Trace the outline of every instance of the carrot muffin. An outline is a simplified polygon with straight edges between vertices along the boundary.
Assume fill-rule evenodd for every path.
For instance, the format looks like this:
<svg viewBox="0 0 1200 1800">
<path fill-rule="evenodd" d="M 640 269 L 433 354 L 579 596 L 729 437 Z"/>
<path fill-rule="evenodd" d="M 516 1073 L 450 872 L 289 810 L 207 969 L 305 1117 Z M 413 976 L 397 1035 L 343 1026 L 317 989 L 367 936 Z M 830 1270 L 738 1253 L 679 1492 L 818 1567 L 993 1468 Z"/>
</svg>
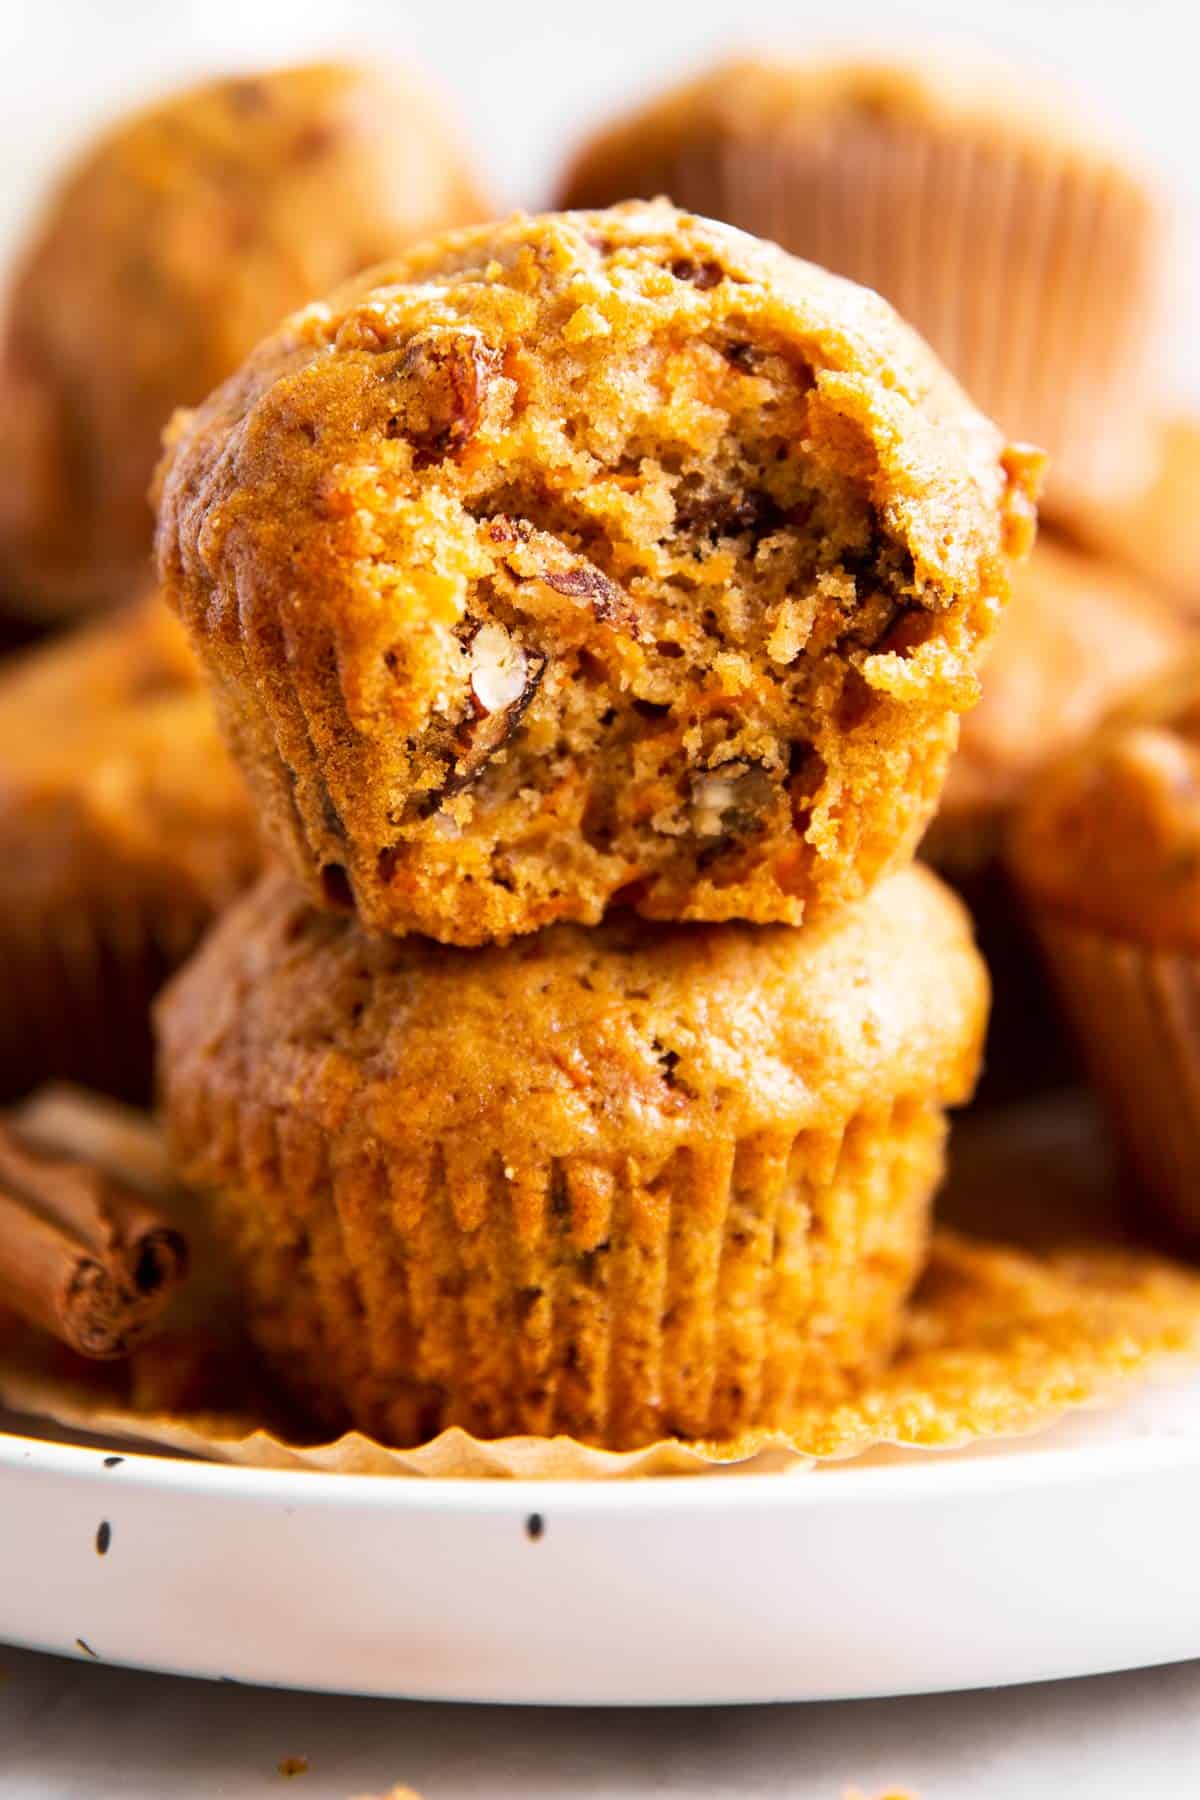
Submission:
<svg viewBox="0 0 1200 1800">
<path fill-rule="evenodd" d="M 851 900 L 910 854 L 935 804 L 960 712 L 976 698 L 975 660 L 1007 596 L 1008 560 L 1031 536 L 1037 455 L 1010 449 L 882 301 L 743 235 L 655 203 L 586 215 L 522 217 L 430 244 L 297 314 L 198 412 L 179 421 L 162 471 L 158 550 L 164 583 L 212 674 L 229 736 L 277 839 L 318 901 L 356 906 L 367 928 L 475 945 L 567 919 L 594 923 L 616 896 L 648 918 L 798 922 Z"/>
<path fill-rule="evenodd" d="M 1119 505 L 1078 509 L 1065 522 L 1082 543 L 1116 559 L 1165 590 L 1186 613 L 1200 616 L 1200 417 L 1183 415 L 1165 422 L 1157 433 L 1152 478 L 1145 488 Z"/>
<path fill-rule="evenodd" d="M 454 136 L 431 101 L 409 81 L 353 67 L 315 66 L 214 82 L 175 95 L 118 124 L 92 147 L 54 195 L 14 276 L 0 347 L 0 605 L 41 618 L 65 616 L 128 594 L 145 581 L 153 521 L 145 498 L 165 422 L 176 405 L 200 400 L 290 310 L 366 265 L 429 232 L 485 215 Z"/>
<path fill-rule="evenodd" d="M 213 1196 L 214 1219 L 242 1274 L 249 1330 L 277 1375 L 328 1432 L 353 1424 L 395 1444 L 413 1444 L 453 1424 L 485 1436 L 562 1431 L 618 1449 L 675 1433 L 701 1438 L 782 1421 L 796 1398 L 834 1394 L 886 1357 L 925 1248 L 930 1201 L 942 1167 L 945 1106 L 965 1100 L 975 1079 L 988 987 L 963 909 L 927 870 L 895 874 L 836 920 L 810 929 L 661 926 L 625 916 L 589 931 L 570 925 L 470 953 L 420 940 L 369 938 L 356 923 L 313 908 L 282 874 L 269 876 L 231 910 L 159 1003 L 160 1075 L 173 1158 L 182 1178 Z"/>
<path fill-rule="evenodd" d="M 1106 722 L 1091 739 L 1041 778 L 1015 823 L 1011 860 L 1060 993 L 1095 1081 L 1135 1171 L 1171 1223 L 1200 1241 L 1200 657 L 1193 656 Z"/>
<path fill-rule="evenodd" d="M 680 204 L 731 222 L 880 291 L 926 337 L 977 402 L 1006 429 L 1045 447 L 1051 456 L 1048 504 L 1077 494 L 1106 497 L 1136 488 L 1146 477 L 1152 451 L 1145 395 L 1164 271 L 1163 235 L 1156 198 L 1119 152 L 1070 115 L 1072 95 L 1032 88 L 993 67 L 735 61 L 659 98 L 601 134 L 580 153 L 564 184 L 563 205 L 590 207 L 663 192 Z"/>
<path fill-rule="evenodd" d="M 150 1001 L 165 976 L 188 955 L 216 912 L 252 878 L 262 862 L 248 797 L 218 735 L 208 696 L 179 625 L 155 595 L 108 620 L 12 662 L 0 677 L 0 973 L 5 995 L 0 1017 L 0 1094 L 8 1097 L 50 1078 L 72 1079 L 129 1098 L 147 1098 L 152 1067 Z"/>
</svg>

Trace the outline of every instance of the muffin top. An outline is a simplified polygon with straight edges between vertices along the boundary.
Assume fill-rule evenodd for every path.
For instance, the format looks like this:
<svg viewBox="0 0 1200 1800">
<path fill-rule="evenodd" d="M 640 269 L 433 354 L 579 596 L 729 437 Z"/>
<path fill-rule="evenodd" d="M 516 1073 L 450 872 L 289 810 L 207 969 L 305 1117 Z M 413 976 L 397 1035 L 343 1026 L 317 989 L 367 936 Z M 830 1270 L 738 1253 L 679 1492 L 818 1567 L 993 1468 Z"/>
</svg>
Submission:
<svg viewBox="0 0 1200 1800">
<path fill-rule="evenodd" d="M 352 922 L 314 910 L 280 875 L 268 876 L 229 912 L 159 1004 L 160 1043 L 173 1109 L 186 1110 L 189 1084 L 217 1090 L 228 1107 L 258 1106 L 277 1114 L 299 1105 L 318 1128 L 335 1134 L 354 1120 L 364 1135 L 419 1155 L 465 1131 L 517 1157 L 521 1145 L 536 1144 L 540 1156 L 667 1150 L 676 1139 L 721 1141 L 753 1129 L 839 1128 L 859 1107 L 887 1106 L 897 1094 L 960 1102 L 973 1084 L 987 1008 L 987 978 L 963 908 L 929 872 L 913 867 L 881 883 L 869 898 L 819 928 L 669 927 L 623 918 L 590 930 L 561 925 L 509 945 L 470 952 L 442 948 L 420 939 L 370 939 Z"/>
<path fill-rule="evenodd" d="M 664 169 L 684 148 L 707 139 L 753 141 L 774 135 L 820 139 L 838 119 L 854 119 L 865 125 L 918 127 L 933 133 L 968 135 L 983 144 L 1032 155 L 1044 152 L 1105 171 L 1113 180 L 1135 180 L 1107 122 L 1086 115 L 1072 91 L 994 62 L 944 58 L 912 62 L 858 58 L 767 61 L 750 57 L 728 59 L 658 96 L 589 139 L 577 155 L 563 183 L 564 205 L 587 206 L 606 203 L 618 192 L 627 197 L 645 197 L 645 183 L 661 159 Z"/>
<path fill-rule="evenodd" d="M 0 897 L 7 908 L 29 913 L 88 895 L 118 899 L 151 884 L 185 904 L 197 898 L 214 902 L 235 893 L 262 863 L 257 832 L 247 794 L 218 734 L 210 700 L 179 624 L 153 593 L 114 616 L 11 661 L 0 674 Z"/>
<path fill-rule="evenodd" d="M 542 473 L 549 499 L 576 503 L 580 526 L 622 523 L 610 482 L 589 492 L 604 474 L 630 494 L 622 539 L 654 526 L 662 492 L 641 496 L 637 431 L 670 430 L 674 413 L 695 435 L 713 418 L 720 391 L 755 372 L 739 366 L 739 332 L 767 336 L 794 363 L 807 399 L 803 452 L 863 489 L 913 559 L 915 588 L 943 607 L 954 594 L 1004 584 L 996 569 L 1003 548 L 1024 547 L 1032 530 L 1031 473 L 923 343 L 878 296 L 728 227 L 678 211 L 662 201 L 582 214 L 527 216 L 450 234 L 379 266 L 290 318 L 199 410 L 175 421 L 160 476 L 159 558 L 173 600 L 188 616 L 253 566 L 256 589 L 286 565 L 346 623 L 348 640 L 362 639 L 391 565 L 421 572 L 414 603 L 436 626 L 458 571 L 434 568 L 429 546 L 444 516 L 466 509 L 483 518 L 522 509 L 503 483 L 531 467 Z M 311 570 L 317 554 L 331 558 L 332 573 Z"/>
<path fill-rule="evenodd" d="M 1090 730 L 1120 699 L 1162 670 L 1192 642 L 1192 635 L 1159 596 L 1110 563 L 1080 553 L 1043 534 L 1026 566 L 1014 572 L 1011 597 L 987 657 L 981 702 L 964 717 L 957 754 L 951 764 L 939 811 L 925 841 L 926 852 L 937 865 L 951 869 L 997 851 L 1004 821 L 1032 775 Z"/>
<path fill-rule="evenodd" d="M 6 478 L 0 490 L 0 600 L 36 613 L 64 612 L 117 596 L 144 580 L 152 523 L 146 496 L 164 425 L 176 405 L 198 401 L 293 307 L 423 234 L 485 212 L 450 130 L 428 98 L 404 76 L 330 64 L 208 82 L 120 122 L 90 149 L 53 195 L 12 282 L 0 356 L 0 446 Z"/>
<path fill-rule="evenodd" d="M 1016 821 L 1011 849 L 1016 874 L 1035 902 L 1083 926 L 1127 936 L 1138 942 L 1194 952 L 1200 949 L 1200 657 L 1194 652 L 1112 715 L 1087 742 L 1039 777 Z"/>
</svg>

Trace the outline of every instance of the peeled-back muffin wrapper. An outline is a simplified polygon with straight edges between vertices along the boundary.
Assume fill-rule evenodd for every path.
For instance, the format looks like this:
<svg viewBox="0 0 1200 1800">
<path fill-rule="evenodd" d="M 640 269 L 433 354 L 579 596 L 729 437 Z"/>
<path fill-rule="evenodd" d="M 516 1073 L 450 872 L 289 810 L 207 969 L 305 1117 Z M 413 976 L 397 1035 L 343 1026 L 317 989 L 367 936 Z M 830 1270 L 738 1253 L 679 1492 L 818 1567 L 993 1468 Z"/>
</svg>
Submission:
<svg viewBox="0 0 1200 1800">
<path fill-rule="evenodd" d="M 170 1200 L 197 1249 L 197 1272 L 170 1333 L 123 1364 L 89 1365 L 13 1321 L 0 1321 L 0 1404 L 75 1431 L 242 1465 L 428 1477 L 619 1478 L 739 1469 L 767 1472 L 856 1456 L 884 1445 L 913 1451 L 951 1448 L 1046 1427 L 1071 1409 L 1109 1401 L 1136 1379 L 1200 1359 L 1200 1275 L 1121 1238 L 1102 1172 L 1092 1173 L 1099 1137 L 1094 1115 L 1071 1100 L 1027 1113 L 1017 1133 L 1007 1110 L 992 1124 L 964 1132 L 955 1214 L 977 1230 L 1002 1221 L 1015 1242 L 1001 1244 L 943 1226 L 935 1233 L 928 1268 L 908 1309 L 894 1361 L 842 1400 L 798 1406 L 785 1429 L 749 1432 L 724 1441 L 662 1440 L 619 1454 L 564 1437 L 479 1439 L 456 1427 L 415 1448 L 397 1450 L 355 1431 L 323 1444 L 292 1440 L 241 1391 L 213 1394 L 210 1382 L 192 1383 L 193 1366 L 214 1355 L 225 1369 L 245 1366 L 226 1285 L 205 1244 L 203 1211 L 185 1194 Z M 41 1140 L 105 1164 L 163 1196 L 168 1186 L 162 1142 L 146 1119 L 78 1095 L 49 1091 L 18 1116 Z"/>
<path fill-rule="evenodd" d="M 664 187 L 679 204 L 720 217 L 879 292 L 926 337 L 972 398 L 1005 428 L 1050 451 L 1048 507 L 1136 492 L 1152 478 L 1154 433 L 1149 368 L 1161 303 L 1158 291 L 1160 220 L 1147 195 L 1115 171 L 1087 170 L 1077 160 L 996 142 L 986 144 L 898 119 L 854 119 L 818 134 L 809 121 L 754 136 L 683 147 L 664 172 Z"/>
</svg>

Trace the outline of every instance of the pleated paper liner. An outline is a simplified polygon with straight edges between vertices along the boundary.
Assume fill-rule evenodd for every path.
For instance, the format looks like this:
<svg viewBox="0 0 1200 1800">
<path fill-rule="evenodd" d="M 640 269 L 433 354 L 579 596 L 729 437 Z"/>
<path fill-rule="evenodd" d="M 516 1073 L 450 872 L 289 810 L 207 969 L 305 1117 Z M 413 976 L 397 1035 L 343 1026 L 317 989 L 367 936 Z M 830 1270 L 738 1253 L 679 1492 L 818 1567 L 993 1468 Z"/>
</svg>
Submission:
<svg viewBox="0 0 1200 1800">
<path fill-rule="evenodd" d="M 838 1392 L 887 1361 L 927 1246 L 931 1202 L 943 1168 L 944 1115 L 934 1101 L 879 1101 L 836 1130 L 758 1130 L 655 1156 L 547 1155 L 532 1141 L 497 1182 L 493 1148 L 460 1141 L 429 1153 L 344 1154 L 305 1119 L 249 1105 L 232 1110 L 200 1080 L 188 1092 L 197 1110 L 173 1118 L 184 1145 L 229 1144 L 228 1173 L 213 1202 L 223 1241 L 234 1247 L 249 1335 L 305 1412 L 335 1429 L 350 1424 L 393 1443 L 414 1443 L 445 1425 L 459 1425 L 484 1438 L 561 1432 L 611 1446 L 651 1441 L 670 1431 L 692 1438 L 727 1437 L 786 1417 L 794 1393 Z"/>
<path fill-rule="evenodd" d="M 1085 1054 L 1090 1073 L 1141 1192 L 1173 1233 L 1200 1244 L 1200 958 L 1137 944 L 1105 933 L 1089 931 L 1044 914 L 1036 921 L 1046 957 L 1065 1010 Z"/>
<path fill-rule="evenodd" d="M 974 138 L 960 128 L 846 109 L 821 124 L 779 122 L 759 132 L 683 142 L 666 172 L 666 190 L 678 204 L 721 218 L 880 292 L 925 336 L 978 404 L 1007 430 L 1051 452 L 1048 497 L 1051 507 L 1135 492 L 1149 480 L 1154 460 L 1150 373 L 1159 317 L 1163 228 L 1154 198 L 1116 166 L 985 134 Z"/>
<path fill-rule="evenodd" d="M 909 1450 L 948 1449 L 1046 1427 L 1071 1409 L 1111 1401 L 1137 1380 L 1200 1360 L 1200 1274 L 1129 1242 L 1095 1114 L 1076 1098 L 964 1123 L 947 1205 L 954 1219 L 985 1225 L 999 1217 L 1021 1242 L 999 1244 L 944 1225 L 935 1235 L 929 1267 L 909 1308 L 897 1356 L 887 1370 L 839 1403 L 797 1407 L 786 1431 L 750 1432 L 722 1441 L 663 1440 L 626 1453 L 606 1452 L 566 1437 L 478 1439 L 457 1428 L 413 1449 L 396 1450 L 353 1431 L 331 1443 L 311 1443 L 289 1433 L 264 1394 L 247 1400 L 243 1356 L 226 1291 L 185 1198 L 183 1223 L 198 1237 L 200 1273 L 170 1336 L 122 1365 L 86 1365 L 14 1323 L 0 1330 L 0 1403 L 71 1430 L 237 1464 L 415 1476 L 596 1479 L 738 1470 L 776 1471 L 889 1446 Z M 161 1147 L 149 1122 L 88 1098 L 51 1095 L 36 1101 L 23 1117 L 46 1141 L 121 1168 L 128 1177 L 159 1188 L 165 1175 Z"/>
</svg>

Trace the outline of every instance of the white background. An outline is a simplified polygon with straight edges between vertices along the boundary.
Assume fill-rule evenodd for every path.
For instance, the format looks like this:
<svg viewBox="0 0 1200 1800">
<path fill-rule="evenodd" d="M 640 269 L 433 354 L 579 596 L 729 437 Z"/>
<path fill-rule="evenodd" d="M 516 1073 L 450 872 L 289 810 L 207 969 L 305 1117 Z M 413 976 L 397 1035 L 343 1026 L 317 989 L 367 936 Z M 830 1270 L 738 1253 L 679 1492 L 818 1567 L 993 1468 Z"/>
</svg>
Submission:
<svg viewBox="0 0 1200 1800">
<path fill-rule="evenodd" d="M 765 1795 L 835 1800 L 853 1783 L 874 1796 L 889 1781 L 918 1788 L 924 1800 L 1040 1800 L 1199 1791 L 1200 1665 L 1060 1686 L 904 1702 L 696 1714 L 564 1715 L 339 1701 L 195 1685 L 0 1651 L 0 1796 L 20 1800 L 279 1793 L 278 1758 L 307 1752 L 312 1771 L 289 1790 L 300 1800 L 325 1800 L 406 1779 L 432 1800 L 542 1796 Z M 1200 401 L 1200 199 L 1196 8 L 1190 0 L 921 0 L 902 9 L 868 0 L 663 4 L 650 0 L 397 4 L 395 0 L 215 0 L 184 6 L 153 0 L 0 0 L 0 249 L 10 241 L 51 171 L 101 118 L 178 78 L 333 50 L 417 57 L 451 97 L 499 206 L 545 202 L 566 148 L 616 105 L 737 44 L 802 50 L 908 38 L 927 45 L 993 50 L 1069 80 L 1133 141 L 1176 196 L 1182 218 L 1172 333 L 1164 353 L 1181 391 Z"/>
</svg>

